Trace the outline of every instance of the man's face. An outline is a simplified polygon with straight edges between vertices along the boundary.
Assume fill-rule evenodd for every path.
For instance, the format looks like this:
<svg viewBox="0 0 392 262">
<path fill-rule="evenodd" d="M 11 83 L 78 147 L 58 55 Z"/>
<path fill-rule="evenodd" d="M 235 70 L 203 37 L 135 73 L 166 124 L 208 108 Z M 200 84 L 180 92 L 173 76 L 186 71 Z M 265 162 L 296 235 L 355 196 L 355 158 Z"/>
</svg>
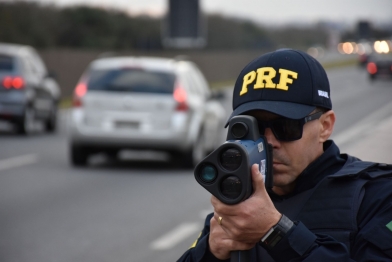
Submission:
<svg viewBox="0 0 392 262">
<path fill-rule="evenodd" d="M 320 140 L 320 123 L 318 119 L 307 123 L 303 127 L 302 139 L 288 142 L 284 141 L 280 141 L 275 137 L 270 128 L 266 128 L 264 135 L 273 148 L 273 174 L 274 184 L 273 191 L 281 196 L 290 193 L 294 188 L 296 179 L 308 165 L 322 154 L 323 150 L 322 142 Z M 264 111 L 250 111 L 246 114 L 253 116 L 259 121 L 268 121 L 280 118 L 280 116 Z"/>
</svg>

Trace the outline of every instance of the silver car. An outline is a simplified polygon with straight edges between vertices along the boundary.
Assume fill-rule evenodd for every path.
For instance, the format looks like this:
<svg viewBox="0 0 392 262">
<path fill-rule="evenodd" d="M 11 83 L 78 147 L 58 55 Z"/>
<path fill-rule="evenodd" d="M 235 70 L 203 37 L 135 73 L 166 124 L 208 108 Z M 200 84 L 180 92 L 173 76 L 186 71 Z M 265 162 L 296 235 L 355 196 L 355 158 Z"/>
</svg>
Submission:
<svg viewBox="0 0 392 262">
<path fill-rule="evenodd" d="M 194 63 L 184 60 L 161 58 L 139 57 L 114 57 L 97 59 L 91 63 L 75 88 L 70 129 L 70 157 L 72 165 L 81 166 L 87 164 L 89 155 L 98 152 L 104 152 L 115 157 L 121 149 L 157 150 L 171 153 L 175 161 L 186 167 L 192 167 L 224 141 L 222 136 L 226 114 L 220 103 L 213 99 L 208 85 L 203 75 Z"/>
<path fill-rule="evenodd" d="M 56 128 L 57 110 L 60 99 L 61 93 L 59 85 L 53 77 L 48 71 L 44 63 L 35 49 L 30 46 L 4 43 L 0 43 L 0 120 L 14 123 L 18 132 L 22 134 L 27 134 L 34 130 L 35 122 L 39 121 L 43 123 L 46 131 L 53 132 Z"/>
</svg>

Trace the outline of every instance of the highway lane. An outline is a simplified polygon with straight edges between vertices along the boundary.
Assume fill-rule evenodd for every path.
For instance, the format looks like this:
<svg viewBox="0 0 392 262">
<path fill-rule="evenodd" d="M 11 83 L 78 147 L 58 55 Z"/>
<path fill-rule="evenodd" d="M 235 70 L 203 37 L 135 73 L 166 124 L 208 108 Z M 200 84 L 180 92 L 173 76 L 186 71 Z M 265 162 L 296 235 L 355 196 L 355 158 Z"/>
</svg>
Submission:
<svg viewBox="0 0 392 262">
<path fill-rule="evenodd" d="M 73 261 L 129 261 L 133 262 L 174 261 L 185 251 L 197 236 L 205 214 L 211 211 L 208 193 L 195 182 L 192 170 L 179 169 L 166 160 L 163 154 L 147 154 L 137 160 L 133 154 L 126 156 L 120 161 L 109 161 L 100 155 L 92 159 L 92 165 L 87 168 L 74 168 L 69 165 L 68 158 L 66 113 L 60 120 L 60 129 L 58 133 L 49 135 L 38 132 L 29 137 L 22 137 L 6 131 L 0 132 L 0 261 L 27 261 L 31 262 L 54 261 L 64 262 Z M 347 144 L 354 142 L 345 136 L 346 130 L 355 129 L 360 121 L 371 115 L 370 123 L 374 124 L 382 120 L 390 111 L 381 109 L 392 99 L 392 81 L 379 80 L 371 84 L 362 68 L 355 67 L 328 70 L 332 89 L 333 106 L 338 115 L 335 136 Z M 225 107 L 230 107 L 231 103 L 229 95 L 224 102 Z"/>
</svg>

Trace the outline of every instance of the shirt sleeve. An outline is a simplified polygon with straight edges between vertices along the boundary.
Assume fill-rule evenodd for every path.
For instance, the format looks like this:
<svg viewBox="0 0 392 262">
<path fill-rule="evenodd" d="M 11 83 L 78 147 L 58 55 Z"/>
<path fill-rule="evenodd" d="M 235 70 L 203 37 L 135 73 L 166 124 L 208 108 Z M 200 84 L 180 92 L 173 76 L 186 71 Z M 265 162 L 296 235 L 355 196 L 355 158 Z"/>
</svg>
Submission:
<svg viewBox="0 0 392 262">
<path fill-rule="evenodd" d="M 296 221 L 295 224 L 281 241 L 272 249 L 267 251 L 270 257 L 275 261 L 301 261 L 305 262 L 324 261 L 392 261 L 392 178 L 385 178 L 372 181 L 366 185 L 364 198 L 357 216 L 358 228 L 357 234 L 353 236 L 352 246 L 350 252 L 346 245 L 325 234 L 316 234 L 311 231 L 300 221 Z M 187 251 L 183 255 L 178 261 L 197 262 L 209 261 L 214 262 L 221 261 L 216 258 L 209 252 L 208 241 L 210 226 L 210 220 L 213 214 L 207 216 L 202 232 L 200 236 L 193 246 Z M 260 252 L 256 259 L 264 260 Z M 263 249 L 260 245 L 257 249 Z"/>
<path fill-rule="evenodd" d="M 352 250 L 353 258 L 359 261 L 392 261 L 392 178 L 383 178 L 368 183 L 366 187 L 366 193 L 362 203 L 361 208 L 358 214 L 359 231 L 355 239 Z"/>
<path fill-rule="evenodd" d="M 331 237 L 326 235 L 316 234 L 312 233 L 302 222 L 295 222 L 295 224 L 285 237 L 272 249 L 268 251 L 269 255 L 276 261 L 304 261 L 308 262 L 313 261 L 331 261 L 335 260 L 342 261 L 350 261 L 349 257 L 349 253 L 345 245 L 335 240 Z"/>
<path fill-rule="evenodd" d="M 392 178 L 384 178 L 369 182 L 366 187 L 366 193 L 357 216 L 358 226 L 358 232 L 354 237 L 353 244 L 350 252 L 343 243 L 340 243 L 330 236 L 319 234 L 315 234 L 308 229 L 300 222 L 295 222 L 295 225 L 288 233 L 272 250 L 268 250 L 269 255 L 276 261 L 345 261 L 392 261 Z"/>
</svg>

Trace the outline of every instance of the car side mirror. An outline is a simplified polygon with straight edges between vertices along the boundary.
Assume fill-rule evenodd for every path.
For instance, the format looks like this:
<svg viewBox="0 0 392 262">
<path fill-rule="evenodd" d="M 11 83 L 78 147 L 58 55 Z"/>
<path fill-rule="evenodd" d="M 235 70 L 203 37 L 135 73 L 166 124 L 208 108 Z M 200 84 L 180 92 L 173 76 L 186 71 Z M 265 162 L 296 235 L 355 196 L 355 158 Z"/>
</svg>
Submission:
<svg viewBox="0 0 392 262">
<path fill-rule="evenodd" d="M 210 99 L 213 100 L 221 100 L 225 98 L 225 95 L 223 90 L 213 90 L 211 93 Z"/>
</svg>

